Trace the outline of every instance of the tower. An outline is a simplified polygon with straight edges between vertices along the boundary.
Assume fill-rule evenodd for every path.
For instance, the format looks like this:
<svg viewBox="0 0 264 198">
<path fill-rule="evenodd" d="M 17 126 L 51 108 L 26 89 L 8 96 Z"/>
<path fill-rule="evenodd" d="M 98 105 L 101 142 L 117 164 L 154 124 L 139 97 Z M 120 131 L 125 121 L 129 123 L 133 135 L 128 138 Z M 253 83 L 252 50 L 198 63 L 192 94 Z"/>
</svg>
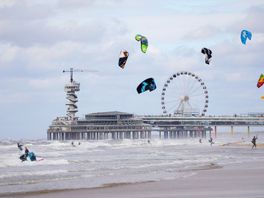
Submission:
<svg viewBox="0 0 264 198">
<path fill-rule="evenodd" d="M 67 71 L 63 70 L 63 72 L 70 72 L 71 76 L 70 81 L 70 83 L 66 84 L 65 87 L 66 97 L 67 101 L 66 106 L 68 106 L 67 109 L 67 116 L 69 121 L 74 121 L 75 119 L 75 113 L 78 112 L 78 108 L 76 104 L 78 102 L 78 98 L 75 92 L 80 91 L 80 83 L 75 82 L 73 79 L 73 72 L 76 72 L 72 69 L 74 68 L 70 68 L 70 71 Z"/>
</svg>

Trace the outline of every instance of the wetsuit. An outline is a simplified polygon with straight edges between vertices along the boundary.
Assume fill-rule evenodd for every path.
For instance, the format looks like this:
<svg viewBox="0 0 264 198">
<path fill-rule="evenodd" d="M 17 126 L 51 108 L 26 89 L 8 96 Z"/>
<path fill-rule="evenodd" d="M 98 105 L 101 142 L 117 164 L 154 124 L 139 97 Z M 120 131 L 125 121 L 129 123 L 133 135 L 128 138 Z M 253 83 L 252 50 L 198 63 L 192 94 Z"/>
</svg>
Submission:
<svg viewBox="0 0 264 198">
<path fill-rule="evenodd" d="M 22 160 L 22 162 L 27 160 L 28 155 L 29 151 L 27 147 L 25 147 L 25 153 L 20 156 L 20 160 Z"/>
</svg>

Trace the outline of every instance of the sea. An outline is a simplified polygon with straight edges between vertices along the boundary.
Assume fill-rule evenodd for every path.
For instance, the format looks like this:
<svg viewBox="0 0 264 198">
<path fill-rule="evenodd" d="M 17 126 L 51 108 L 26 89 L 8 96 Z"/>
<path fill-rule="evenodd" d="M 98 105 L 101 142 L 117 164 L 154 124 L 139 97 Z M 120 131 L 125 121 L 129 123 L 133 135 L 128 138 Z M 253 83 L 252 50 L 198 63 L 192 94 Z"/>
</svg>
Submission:
<svg viewBox="0 0 264 198">
<path fill-rule="evenodd" d="M 114 184 L 146 182 L 153 181 L 170 180 L 182 177 L 188 177 L 193 175 L 200 171 L 212 168 L 220 168 L 230 164 L 264 160 L 264 132 L 258 132 L 249 134 L 245 133 L 218 133 L 212 145 L 208 142 L 209 137 L 202 139 L 202 143 L 199 142 L 199 138 L 183 139 L 160 139 L 154 136 L 150 141 L 146 140 L 109 140 L 87 141 L 74 141 L 74 147 L 71 141 L 24 140 L 19 141 L 37 156 L 37 161 L 29 161 L 21 162 L 19 157 L 23 152 L 18 149 L 17 144 L 18 140 L 0 140 L 0 196 L 7 194 L 27 192 L 90 188 L 101 187 Z M 257 144 L 262 145 L 256 149 L 252 149 L 251 139 L 254 135 L 258 135 Z"/>
</svg>

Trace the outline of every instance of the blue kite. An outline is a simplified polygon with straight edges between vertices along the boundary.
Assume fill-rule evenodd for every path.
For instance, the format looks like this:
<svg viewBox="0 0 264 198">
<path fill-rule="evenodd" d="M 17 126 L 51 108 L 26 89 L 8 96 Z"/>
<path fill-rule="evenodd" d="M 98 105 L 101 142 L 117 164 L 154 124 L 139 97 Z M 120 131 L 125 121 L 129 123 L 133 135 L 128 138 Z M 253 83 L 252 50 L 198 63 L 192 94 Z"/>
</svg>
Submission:
<svg viewBox="0 0 264 198">
<path fill-rule="evenodd" d="M 252 33 L 250 31 L 246 30 L 242 30 L 241 33 L 241 42 L 246 45 L 246 43 L 247 39 L 251 40 L 252 36 Z"/>
<path fill-rule="evenodd" d="M 148 90 L 151 92 L 152 91 L 156 89 L 156 84 L 153 78 L 149 78 L 143 81 L 143 82 L 138 85 L 137 90 L 138 94 L 139 94 Z"/>
</svg>

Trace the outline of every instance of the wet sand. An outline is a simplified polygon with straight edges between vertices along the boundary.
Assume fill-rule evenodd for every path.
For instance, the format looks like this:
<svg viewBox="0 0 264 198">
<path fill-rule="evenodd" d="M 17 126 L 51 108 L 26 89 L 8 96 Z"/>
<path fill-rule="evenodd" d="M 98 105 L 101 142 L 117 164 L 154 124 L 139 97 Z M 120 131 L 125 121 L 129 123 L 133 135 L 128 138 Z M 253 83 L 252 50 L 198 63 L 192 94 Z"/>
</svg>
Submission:
<svg viewBox="0 0 264 198">
<path fill-rule="evenodd" d="M 173 180 L 155 182 L 151 182 L 132 184 L 110 184 L 103 187 L 91 189 L 70 190 L 47 192 L 40 192 L 23 194 L 11 195 L 5 197 L 24 198 L 73 198 L 71 197 L 80 198 L 87 198 L 85 197 L 94 198 L 161 198 L 184 197 L 193 197 L 197 198 L 212 197 L 216 198 L 229 197 L 245 197 L 264 198 L 264 162 L 248 162 L 248 163 L 228 165 L 224 167 L 214 166 L 206 170 L 204 169 L 199 170 L 197 174 L 188 177 L 184 177 Z"/>
</svg>

